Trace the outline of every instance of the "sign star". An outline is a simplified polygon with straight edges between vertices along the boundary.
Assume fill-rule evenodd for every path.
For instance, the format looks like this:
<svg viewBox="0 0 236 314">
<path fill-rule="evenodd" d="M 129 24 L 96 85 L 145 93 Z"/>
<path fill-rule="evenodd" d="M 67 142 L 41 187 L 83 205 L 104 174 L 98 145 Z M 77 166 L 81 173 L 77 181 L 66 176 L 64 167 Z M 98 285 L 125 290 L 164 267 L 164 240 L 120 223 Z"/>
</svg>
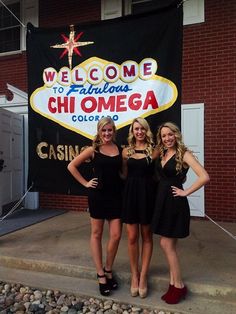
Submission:
<svg viewBox="0 0 236 314">
<path fill-rule="evenodd" d="M 78 41 L 79 39 L 83 34 L 83 32 L 80 32 L 75 38 L 75 33 L 73 25 L 70 27 L 70 31 L 69 38 L 63 34 L 61 34 L 62 38 L 64 39 L 64 43 L 60 44 L 57 44 L 49 47 L 54 48 L 58 48 L 63 49 L 65 50 L 61 53 L 60 58 L 61 58 L 68 53 L 68 59 L 70 70 L 72 67 L 72 59 L 73 53 L 75 53 L 80 56 L 82 56 L 78 48 L 78 47 L 87 45 L 92 44 L 94 44 L 94 42 L 80 42 Z"/>
</svg>

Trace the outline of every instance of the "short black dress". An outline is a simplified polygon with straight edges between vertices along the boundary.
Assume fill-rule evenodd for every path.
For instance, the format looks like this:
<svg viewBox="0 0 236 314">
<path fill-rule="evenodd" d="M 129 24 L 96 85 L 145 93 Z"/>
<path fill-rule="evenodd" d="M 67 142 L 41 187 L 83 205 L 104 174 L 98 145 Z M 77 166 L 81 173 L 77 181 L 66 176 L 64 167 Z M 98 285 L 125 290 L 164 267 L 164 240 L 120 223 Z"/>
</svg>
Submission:
<svg viewBox="0 0 236 314">
<path fill-rule="evenodd" d="M 131 156 L 127 161 L 128 173 L 124 188 L 122 220 L 124 223 L 131 224 L 150 224 L 153 213 L 155 201 L 156 182 L 154 180 L 154 163 L 150 157 L 145 157 L 140 159 L 136 159 Z M 134 152 L 140 152 L 139 150 Z"/>
<path fill-rule="evenodd" d="M 157 194 L 154 213 L 152 221 L 151 226 L 152 231 L 156 234 L 171 238 L 183 238 L 189 236 L 190 214 L 190 210 L 188 201 L 187 197 L 173 196 L 171 186 L 175 186 L 181 189 L 183 189 L 182 183 L 186 176 L 188 169 L 184 168 L 181 173 L 177 173 L 176 168 L 176 164 L 175 155 L 169 159 L 163 167 L 162 167 L 160 158 L 157 159 L 156 163 L 156 167 L 157 175 L 159 178 L 159 182 L 157 190 Z"/>
<path fill-rule="evenodd" d="M 119 175 L 122 165 L 122 158 L 121 149 L 119 146 L 119 154 L 115 156 L 109 156 L 105 155 L 98 151 L 94 153 L 94 157 L 92 161 L 92 164 L 94 176 L 98 178 L 98 184 L 96 189 L 90 187 L 88 194 L 88 200 L 90 216 L 96 219 L 105 219 L 109 220 L 118 218 L 121 219 L 122 201 L 122 182 Z"/>
</svg>

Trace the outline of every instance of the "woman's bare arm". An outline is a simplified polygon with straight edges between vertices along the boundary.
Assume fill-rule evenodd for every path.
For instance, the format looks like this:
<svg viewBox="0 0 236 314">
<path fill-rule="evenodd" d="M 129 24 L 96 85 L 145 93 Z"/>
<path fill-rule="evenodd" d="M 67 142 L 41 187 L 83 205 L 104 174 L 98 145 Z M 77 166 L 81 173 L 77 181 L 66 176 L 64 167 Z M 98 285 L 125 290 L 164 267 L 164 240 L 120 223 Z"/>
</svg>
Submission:
<svg viewBox="0 0 236 314">
<path fill-rule="evenodd" d="M 210 179 L 208 174 L 206 170 L 204 168 L 193 155 L 190 151 L 186 151 L 183 157 L 183 161 L 191 168 L 197 176 L 197 178 L 190 187 L 189 187 L 184 190 L 180 189 L 176 187 L 172 186 L 173 195 L 176 196 L 187 196 L 191 194 L 199 189 L 207 183 L 208 183 Z"/>
<path fill-rule="evenodd" d="M 93 158 L 94 152 L 94 148 L 92 147 L 88 147 L 76 157 L 68 164 L 67 168 L 74 178 L 81 184 L 85 187 L 88 188 L 96 188 L 97 184 L 97 178 L 94 178 L 88 181 L 82 176 L 78 169 L 79 166 L 87 160 Z"/>
</svg>

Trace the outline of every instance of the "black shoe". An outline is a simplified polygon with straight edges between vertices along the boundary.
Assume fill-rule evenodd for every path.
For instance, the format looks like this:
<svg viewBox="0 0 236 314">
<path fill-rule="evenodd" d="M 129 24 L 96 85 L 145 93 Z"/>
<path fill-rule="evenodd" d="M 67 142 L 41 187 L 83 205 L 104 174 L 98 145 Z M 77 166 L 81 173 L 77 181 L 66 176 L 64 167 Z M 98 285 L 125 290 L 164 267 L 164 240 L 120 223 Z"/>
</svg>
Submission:
<svg viewBox="0 0 236 314">
<path fill-rule="evenodd" d="M 100 294 L 104 296 L 109 296 L 110 294 L 110 289 L 108 283 L 109 282 L 104 283 L 100 283 L 99 281 L 99 285 Z M 101 275 L 97 274 L 97 279 L 99 280 L 99 278 L 104 278 L 106 277 L 104 273 L 104 275 Z"/>
<path fill-rule="evenodd" d="M 107 274 L 105 273 L 110 274 L 112 274 L 112 278 L 108 278 L 107 276 L 107 282 L 108 286 L 110 289 L 111 290 L 116 290 L 118 287 L 118 283 L 114 276 L 115 275 L 113 275 L 111 270 L 109 271 L 107 271 L 104 267 L 104 273 Z"/>
</svg>

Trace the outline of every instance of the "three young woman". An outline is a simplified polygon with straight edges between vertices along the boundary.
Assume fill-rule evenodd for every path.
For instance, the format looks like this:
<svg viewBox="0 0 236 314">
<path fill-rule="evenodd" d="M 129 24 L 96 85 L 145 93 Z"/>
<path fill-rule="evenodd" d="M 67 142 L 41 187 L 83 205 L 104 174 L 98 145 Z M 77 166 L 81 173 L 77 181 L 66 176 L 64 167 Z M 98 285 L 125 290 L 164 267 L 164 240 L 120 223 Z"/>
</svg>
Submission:
<svg viewBox="0 0 236 314">
<path fill-rule="evenodd" d="M 117 251 L 121 234 L 121 219 L 126 224 L 131 274 L 131 284 L 130 291 L 132 296 L 147 297 L 147 278 L 153 247 L 152 232 L 161 235 L 160 243 L 169 264 L 170 280 L 168 291 L 161 297 L 166 303 L 176 304 L 187 295 L 187 289 L 182 280 L 177 252 L 177 239 L 189 236 L 190 213 L 187 196 L 196 191 L 209 181 L 209 177 L 206 171 L 184 144 L 178 127 L 170 122 L 165 123 L 160 126 L 157 135 L 157 147 L 154 146 L 151 130 L 146 120 L 142 118 L 135 118 L 130 126 L 128 138 L 128 146 L 122 150 L 115 144 L 115 135 L 116 131 L 114 123 L 111 118 L 103 118 L 98 122 L 97 133 L 92 146 L 85 150 L 68 165 L 68 169 L 77 181 L 89 189 L 89 195 L 88 199 L 91 219 L 91 250 L 96 269 L 101 294 L 109 295 L 111 289 L 116 289 L 118 285 L 112 273 L 112 267 Z M 102 234 L 105 218 L 109 222 L 109 236 L 105 266 L 103 268 L 102 253 Z M 88 181 L 80 174 L 77 167 L 90 158 L 94 171 L 94 178 Z M 191 186 L 184 190 L 182 184 L 190 167 L 198 177 Z M 122 203 L 122 192 L 120 179 L 122 158 L 123 156 L 123 177 L 125 177 L 125 184 Z M 158 188 L 154 177 L 154 171 L 158 180 Z M 139 243 L 141 237 L 141 248 Z"/>
</svg>

